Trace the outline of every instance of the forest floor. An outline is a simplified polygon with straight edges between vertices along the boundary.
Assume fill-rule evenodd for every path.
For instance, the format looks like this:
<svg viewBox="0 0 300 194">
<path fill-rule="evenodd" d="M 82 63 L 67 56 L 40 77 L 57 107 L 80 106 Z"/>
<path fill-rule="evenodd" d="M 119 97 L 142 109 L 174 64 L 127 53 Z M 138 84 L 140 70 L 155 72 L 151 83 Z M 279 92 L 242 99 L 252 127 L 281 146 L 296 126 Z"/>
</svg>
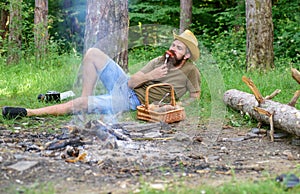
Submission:
<svg viewBox="0 0 300 194">
<path fill-rule="evenodd" d="M 167 125 L 163 123 L 151 124 L 146 124 L 138 122 L 121 122 L 114 125 L 105 125 L 105 131 L 98 121 L 89 121 L 80 126 L 75 124 L 65 123 L 65 127 L 58 128 L 50 124 L 52 118 L 32 118 L 26 123 L 16 122 L 14 131 L 8 130 L 6 125 L 0 123 L 0 193 L 21 193 L 28 189 L 35 189 L 43 185 L 44 189 L 53 188 L 55 193 L 120 193 L 137 192 L 144 187 L 156 189 L 162 189 L 184 185 L 190 188 L 204 184 L 215 186 L 234 180 L 240 181 L 245 180 L 249 181 L 264 180 L 271 177 L 274 181 L 277 176 L 284 173 L 299 171 L 300 155 L 299 145 L 292 145 L 294 137 L 283 132 L 275 132 L 275 141 L 271 142 L 265 130 L 252 129 L 241 127 L 234 127 L 216 124 L 202 123 L 190 124 L 194 122 L 188 119 L 178 123 Z M 116 132 L 118 139 L 113 138 L 111 131 Z"/>
</svg>

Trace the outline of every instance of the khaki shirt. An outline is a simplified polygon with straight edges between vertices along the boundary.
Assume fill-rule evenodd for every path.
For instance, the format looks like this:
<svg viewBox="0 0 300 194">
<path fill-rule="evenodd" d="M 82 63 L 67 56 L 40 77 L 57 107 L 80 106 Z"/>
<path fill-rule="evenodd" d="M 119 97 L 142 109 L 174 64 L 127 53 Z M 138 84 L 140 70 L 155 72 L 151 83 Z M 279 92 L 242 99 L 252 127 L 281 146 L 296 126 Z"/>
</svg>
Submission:
<svg viewBox="0 0 300 194">
<path fill-rule="evenodd" d="M 147 82 L 136 88 L 134 90 L 138 97 L 141 103 L 144 104 L 145 94 L 146 88 L 150 85 L 156 83 L 168 83 L 173 85 L 175 92 L 176 101 L 183 96 L 187 91 L 191 93 L 196 92 L 200 92 L 200 83 L 201 85 L 200 73 L 196 66 L 192 62 L 188 61 L 179 69 L 170 70 L 166 76 L 158 79 Z M 169 87 L 155 87 L 150 90 L 149 95 L 149 103 L 156 101 L 160 101 L 166 93 L 170 91 Z M 149 62 L 149 63 L 140 70 L 144 73 L 147 73 L 160 66 L 164 64 L 163 57 L 157 57 Z M 170 98 L 166 98 L 165 102 L 166 101 L 170 102 Z"/>
</svg>

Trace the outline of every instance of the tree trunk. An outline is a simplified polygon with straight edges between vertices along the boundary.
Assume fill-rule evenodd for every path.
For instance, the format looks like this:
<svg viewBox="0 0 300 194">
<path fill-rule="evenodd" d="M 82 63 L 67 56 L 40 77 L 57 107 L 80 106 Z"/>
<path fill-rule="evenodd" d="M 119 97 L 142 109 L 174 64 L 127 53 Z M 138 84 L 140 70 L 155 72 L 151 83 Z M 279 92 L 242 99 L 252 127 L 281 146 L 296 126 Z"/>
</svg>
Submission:
<svg viewBox="0 0 300 194">
<path fill-rule="evenodd" d="M 84 54 L 89 48 L 94 47 L 99 48 L 112 58 L 126 71 L 128 71 L 128 22 L 128 5 L 127 1 L 121 0 L 87 0 L 87 9 L 86 26 L 85 33 Z"/>
<path fill-rule="evenodd" d="M 5 7 L 1 7 L 0 10 L 0 35 L 3 41 L 4 40 L 6 39 L 6 36 L 8 32 L 8 27 L 9 13 L 6 7 L 5 5 Z M 2 42 L 0 42 L 0 46 L 3 46 Z M 1 50 L 0 52 L 1 54 Z"/>
<path fill-rule="evenodd" d="M 42 59 L 43 59 L 45 55 L 47 50 L 48 36 L 48 23 L 47 19 L 48 15 L 48 0 L 35 0 L 35 10 L 34 21 L 35 25 L 34 29 L 35 35 L 34 33 L 36 51 L 35 52 L 35 56 L 37 60 Z"/>
<path fill-rule="evenodd" d="M 10 17 L 9 30 L 8 47 L 8 51 L 7 64 L 16 64 L 20 61 L 22 54 L 21 50 L 22 42 L 22 17 L 21 13 L 22 7 L 22 0 L 11 0 L 10 3 Z"/>
<path fill-rule="evenodd" d="M 180 33 L 181 33 L 185 30 L 189 28 L 192 21 L 192 0 L 180 0 L 180 10 L 181 8 L 180 15 Z"/>
<path fill-rule="evenodd" d="M 223 99 L 225 104 L 236 110 L 241 111 L 249 114 L 253 118 L 263 123 L 270 124 L 270 116 L 263 114 L 259 113 L 254 107 L 258 107 L 271 114 L 273 118 L 273 124 L 275 128 L 281 129 L 295 135 L 300 136 L 300 111 L 294 107 L 284 104 L 279 103 L 271 100 L 266 100 L 261 104 L 258 103 L 254 95 L 240 91 L 235 89 L 232 89 L 225 92 Z"/>
<path fill-rule="evenodd" d="M 251 70 L 258 69 L 262 71 L 267 70 L 274 68 L 274 64 L 273 41 L 273 33 L 272 10 L 272 4 L 271 0 L 263 0 L 259 1 L 255 0 L 246 0 L 246 19 L 247 41 L 246 60 L 247 70 Z"/>
</svg>

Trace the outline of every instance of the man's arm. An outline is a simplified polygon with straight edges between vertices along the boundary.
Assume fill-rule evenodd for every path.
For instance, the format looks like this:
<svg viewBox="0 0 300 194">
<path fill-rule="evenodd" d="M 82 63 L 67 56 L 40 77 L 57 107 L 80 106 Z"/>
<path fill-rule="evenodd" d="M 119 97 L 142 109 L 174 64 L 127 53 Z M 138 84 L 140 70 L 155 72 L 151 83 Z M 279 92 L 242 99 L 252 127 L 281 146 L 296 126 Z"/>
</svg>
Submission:
<svg viewBox="0 0 300 194">
<path fill-rule="evenodd" d="M 192 98 L 199 99 L 200 97 L 200 92 L 201 91 L 197 92 L 190 93 L 190 98 Z"/>
<path fill-rule="evenodd" d="M 168 73 L 168 67 L 167 69 L 166 65 L 163 65 L 159 67 L 158 67 L 147 73 L 143 73 L 142 71 L 139 71 L 133 75 L 132 75 L 128 81 L 128 86 L 131 88 L 135 88 L 148 81 L 157 79 L 163 77 Z"/>
</svg>

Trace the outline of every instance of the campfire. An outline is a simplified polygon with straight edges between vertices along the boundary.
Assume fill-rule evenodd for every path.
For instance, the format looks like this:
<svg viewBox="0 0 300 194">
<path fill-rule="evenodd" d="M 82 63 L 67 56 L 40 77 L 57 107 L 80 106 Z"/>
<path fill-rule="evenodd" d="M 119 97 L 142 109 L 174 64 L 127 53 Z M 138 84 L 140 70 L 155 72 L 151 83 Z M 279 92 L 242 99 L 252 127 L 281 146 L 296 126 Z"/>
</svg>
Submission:
<svg viewBox="0 0 300 194">
<path fill-rule="evenodd" d="M 57 150 L 66 149 L 66 152 L 61 156 L 68 162 L 75 162 L 79 160 L 83 160 L 87 154 L 85 153 L 80 154 L 77 147 L 82 146 L 86 146 L 94 144 L 98 145 L 99 149 L 117 149 L 121 146 L 130 144 L 134 144 L 133 141 L 152 140 L 167 140 L 173 138 L 167 135 L 173 133 L 171 127 L 167 123 L 161 122 L 153 123 L 141 124 L 134 122 L 128 122 L 113 124 L 106 124 L 99 120 L 91 120 L 85 124 L 84 128 L 80 128 L 76 126 L 72 125 L 67 126 L 62 128 L 60 134 L 56 136 L 53 140 L 46 143 L 45 146 L 40 148 L 40 150 Z M 72 160 L 65 159 L 68 157 L 74 157 L 75 155 L 76 159 Z"/>
<path fill-rule="evenodd" d="M 99 120 L 89 120 L 82 128 L 75 125 L 67 125 L 61 128 L 53 134 L 44 132 L 40 133 L 36 132 L 21 132 L 23 133 L 8 131 L 3 131 L 0 143 L 5 144 L 9 143 L 14 145 L 24 152 L 30 152 L 41 153 L 42 156 L 47 157 L 59 157 L 67 162 L 71 162 L 84 161 L 88 155 L 88 148 L 96 145 L 98 149 L 110 149 L 112 150 L 120 148 L 136 147 L 141 141 L 167 141 L 173 139 L 175 132 L 169 124 L 162 122 L 149 123 L 127 122 L 122 122 L 114 124 L 107 124 Z"/>
</svg>

